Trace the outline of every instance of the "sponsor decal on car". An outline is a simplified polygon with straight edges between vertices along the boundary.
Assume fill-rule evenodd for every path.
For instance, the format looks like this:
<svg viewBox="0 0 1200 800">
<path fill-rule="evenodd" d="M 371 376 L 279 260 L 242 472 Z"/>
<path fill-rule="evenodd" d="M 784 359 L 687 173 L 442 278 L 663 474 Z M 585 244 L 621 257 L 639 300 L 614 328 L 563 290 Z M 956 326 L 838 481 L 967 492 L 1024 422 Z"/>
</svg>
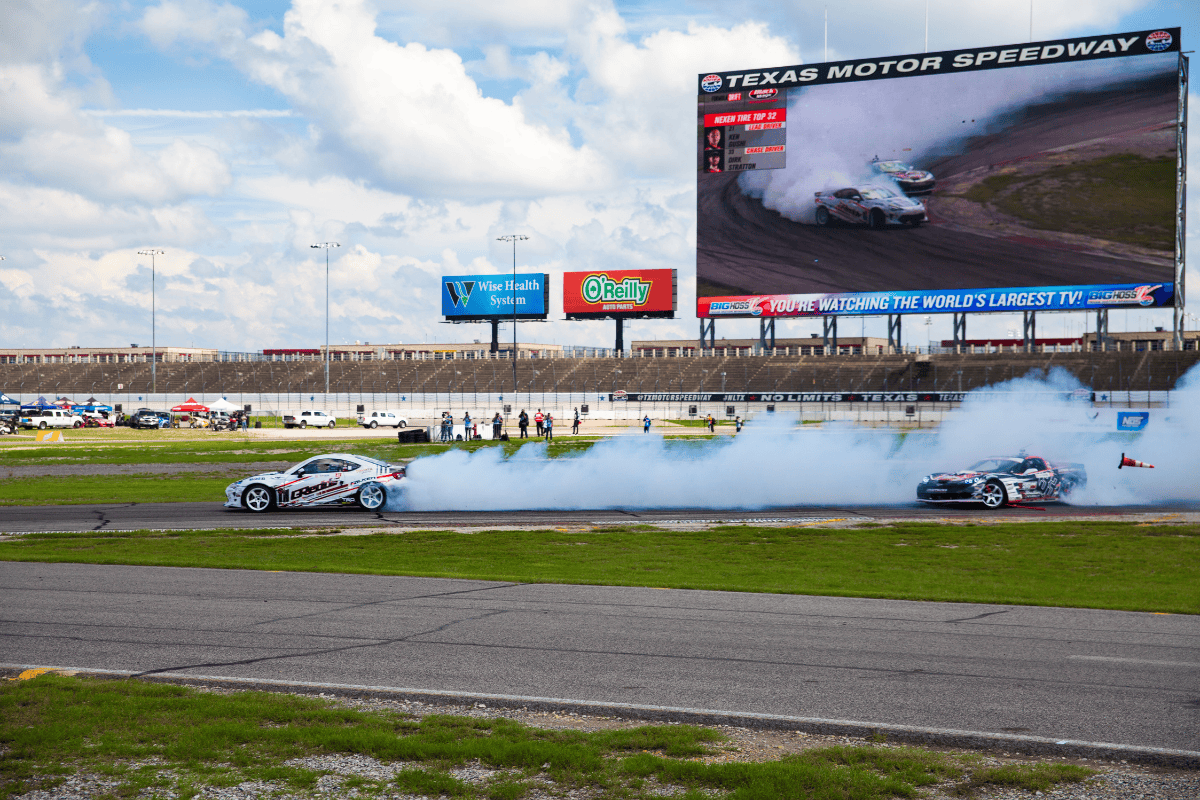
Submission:
<svg viewBox="0 0 1200 800">
<path fill-rule="evenodd" d="M 341 480 L 333 479 L 291 490 L 283 489 L 279 490 L 279 498 L 280 502 L 293 502 L 313 494 L 344 485 Z"/>
</svg>

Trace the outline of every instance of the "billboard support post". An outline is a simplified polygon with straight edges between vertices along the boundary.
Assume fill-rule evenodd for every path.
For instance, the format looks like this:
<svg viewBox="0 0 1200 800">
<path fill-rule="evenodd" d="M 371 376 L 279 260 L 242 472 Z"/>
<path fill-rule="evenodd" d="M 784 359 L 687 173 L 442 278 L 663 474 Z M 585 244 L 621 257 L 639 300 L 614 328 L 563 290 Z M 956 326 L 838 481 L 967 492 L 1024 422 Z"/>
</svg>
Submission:
<svg viewBox="0 0 1200 800">
<path fill-rule="evenodd" d="M 709 349 L 715 348 L 715 318 L 700 318 L 700 348 L 705 349 L 704 341 L 707 335 L 709 341 Z"/>
<path fill-rule="evenodd" d="M 1108 309 L 1098 309 L 1096 315 L 1096 341 L 1102 350 L 1108 337 L 1109 329 L 1109 318 Z"/>
<path fill-rule="evenodd" d="M 620 317 L 615 319 L 615 354 L 617 358 L 623 357 L 623 352 L 624 348 L 623 343 L 623 327 L 624 319 Z"/>
<path fill-rule="evenodd" d="M 768 347 L 775 349 L 775 318 L 760 318 L 760 346 L 765 351 Z"/>
<path fill-rule="evenodd" d="M 1032 352 L 1036 338 L 1036 311 L 1023 311 L 1023 347 L 1026 352 Z"/>
<path fill-rule="evenodd" d="M 1175 278 L 1174 333 L 1175 347 L 1182 350 L 1183 326 L 1185 321 L 1184 308 L 1186 300 L 1185 289 L 1186 268 L 1185 251 L 1186 247 L 1185 226 L 1186 217 L 1187 137 L 1187 111 L 1189 58 L 1181 52 L 1179 66 L 1179 112 L 1177 122 L 1177 162 L 1176 185 L 1177 194 L 1176 211 L 1176 261 Z"/>
<path fill-rule="evenodd" d="M 498 335 L 499 327 L 499 319 L 494 319 L 490 321 L 491 323 L 491 334 L 490 353 L 498 353 L 499 349 Z"/>
<path fill-rule="evenodd" d="M 513 291 L 512 297 L 513 311 L 513 350 L 511 354 L 513 370 L 514 397 L 517 391 L 517 367 L 516 363 L 517 353 L 517 308 L 516 285 L 516 241 L 527 240 L 528 236 L 517 234 L 498 237 L 498 240 L 511 242 L 513 247 Z"/>
<path fill-rule="evenodd" d="M 967 313 L 956 313 L 953 316 L 952 324 L 953 328 L 952 340 L 956 348 L 966 341 L 966 327 Z"/>
<path fill-rule="evenodd" d="M 888 347 L 892 349 L 897 352 L 901 346 L 902 338 L 902 315 L 888 315 Z"/>
<path fill-rule="evenodd" d="M 836 354 L 837 346 L 837 316 L 829 315 L 823 316 L 823 344 L 827 351 L 832 346 L 834 354 Z"/>
</svg>

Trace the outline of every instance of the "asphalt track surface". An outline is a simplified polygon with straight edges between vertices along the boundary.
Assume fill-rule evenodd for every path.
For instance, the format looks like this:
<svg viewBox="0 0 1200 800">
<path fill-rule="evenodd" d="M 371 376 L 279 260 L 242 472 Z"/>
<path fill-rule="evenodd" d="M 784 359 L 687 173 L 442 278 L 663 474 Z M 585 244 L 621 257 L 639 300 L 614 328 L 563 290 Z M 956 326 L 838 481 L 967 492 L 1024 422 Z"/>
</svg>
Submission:
<svg viewBox="0 0 1200 800">
<path fill-rule="evenodd" d="M 627 510 L 612 509 L 580 510 L 369 512 L 354 508 L 314 508 L 254 514 L 243 510 L 226 509 L 219 503 L 108 504 L 43 506 L 0 506 L 0 533 L 65 532 L 254 528 L 391 527 L 408 529 L 449 528 L 529 528 L 571 525 L 748 523 L 761 522 L 814 522 L 833 519 L 861 520 L 896 519 L 1028 520 L 1085 517 L 1115 519 L 1198 512 L 1200 504 L 1188 503 L 1135 506 L 1072 506 L 1061 504 L 1009 507 L 994 512 L 971 506 L 928 506 L 918 503 L 895 506 L 799 506 L 753 510 L 725 510 L 688 508 Z"/>
<path fill-rule="evenodd" d="M 399 577 L 67 564 L 0 563 L 4 608 L 0 622 L 0 662 L 134 672 L 144 675 L 215 676 L 621 703 L 985 732 L 1200 752 L 1200 622 L 1197 617 L 1087 610 L 544 584 L 518 584 Z"/>
<path fill-rule="evenodd" d="M 849 225 L 825 227 L 792 222 L 740 191 L 735 173 L 718 176 L 701 176 L 698 192 L 697 280 L 727 288 L 729 293 L 768 294 L 987 288 L 1174 281 L 1174 267 L 1084 251 L 1025 237 L 999 238 L 933 222 L 915 229 L 894 225 L 878 231 Z M 1091 140 L 1133 131 L 1176 117 L 1177 94 L 1171 88 L 1174 78 L 1156 91 L 1139 91 L 1141 83 L 1125 91 L 1081 94 L 1055 107 L 1035 107 L 1004 131 L 993 131 L 968 139 L 961 152 L 920 164 L 941 178 Z"/>
</svg>

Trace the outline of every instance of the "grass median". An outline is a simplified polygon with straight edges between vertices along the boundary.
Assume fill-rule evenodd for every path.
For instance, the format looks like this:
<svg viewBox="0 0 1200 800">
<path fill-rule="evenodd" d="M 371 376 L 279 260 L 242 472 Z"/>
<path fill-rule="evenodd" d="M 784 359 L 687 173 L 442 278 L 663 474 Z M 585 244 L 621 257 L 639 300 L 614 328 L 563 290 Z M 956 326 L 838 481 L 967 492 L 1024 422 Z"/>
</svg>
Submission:
<svg viewBox="0 0 1200 800">
<path fill-rule="evenodd" d="M 0 560 L 170 566 L 417 576 L 514 582 L 608 585 L 1110 609 L 1191 614 L 1200 613 L 1200 526 L 1091 522 L 1048 522 L 965 526 L 911 523 L 869 528 L 794 528 L 730 526 L 701 531 L 605 529 L 573 532 L 555 530 L 336 535 L 337 531 L 225 531 L 58 534 L 29 534 L 0 544 Z"/>
<path fill-rule="evenodd" d="M 918 787 L 939 785 L 960 796 L 972 796 L 978 788 L 1004 786 L 1039 792 L 1095 774 L 1093 770 L 1067 764 L 1011 764 L 999 769 L 980 766 L 977 757 L 878 745 L 814 747 L 767 762 L 738 760 L 726 736 L 716 730 L 686 725 L 651 725 L 591 731 L 540 728 L 507 718 L 430 714 L 420 717 L 401 711 L 351 708 L 323 699 L 262 692 L 210 693 L 189 688 L 127 680 L 109 681 L 46 674 L 0 686 L 0 799 L 62 786 L 68 777 L 106 797 L 168 796 L 186 799 L 245 785 L 252 796 L 372 796 L 401 794 L 485 800 L 518 800 L 529 797 L 588 795 L 639 800 L 668 795 L 693 800 L 722 796 L 735 800 L 783 800 L 789 798 L 876 800 L 919 797 Z M 358 757 L 331 764 L 328 756 Z"/>
</svg>

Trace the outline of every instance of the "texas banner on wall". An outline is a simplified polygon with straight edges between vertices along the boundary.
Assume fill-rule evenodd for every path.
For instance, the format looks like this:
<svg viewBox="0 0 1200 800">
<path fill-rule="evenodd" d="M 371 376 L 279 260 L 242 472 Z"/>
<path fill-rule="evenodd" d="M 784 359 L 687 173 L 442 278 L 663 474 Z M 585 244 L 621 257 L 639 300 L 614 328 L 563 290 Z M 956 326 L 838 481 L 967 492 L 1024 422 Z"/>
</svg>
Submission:
<svg viewBox="0 0 1200 800">
<path fill-rule="evenodd" d="M 631 270 L 598 270 L 564 273 L 563 298 L 563 309 L 567 318 L 588 319 L 613 318 L 674 318 L 677 305 L 677 286 L 676 269 L 635 269 Z"/>
</svg>

